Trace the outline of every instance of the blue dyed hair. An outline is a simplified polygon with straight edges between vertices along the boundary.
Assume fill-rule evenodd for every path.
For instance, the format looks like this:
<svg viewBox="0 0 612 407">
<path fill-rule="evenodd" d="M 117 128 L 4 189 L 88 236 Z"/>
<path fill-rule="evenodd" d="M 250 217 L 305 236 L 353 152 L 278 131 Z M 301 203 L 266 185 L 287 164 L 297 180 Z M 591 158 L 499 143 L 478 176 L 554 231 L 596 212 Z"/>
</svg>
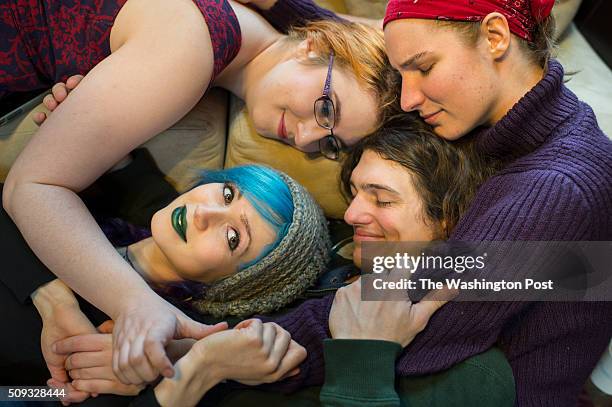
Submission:
<svg viewBox="0 0 612 407">
<path fill-rule="evenodd" d="M 245 165 L 221 170 L 205 170 L 201 171 L 195 187 L 205 184 L 214 183 L 230 183 L 236 186 L 240 192 L 253 206 L 266 222 L 272 226 L 277 235 L 276 240 L 265 247 L 257 258 L 240 266 L 240 271 L 257 262 L 269 254 L 280 242 L 286 234 L 292 222 L 294 209 L 293 200 L 290 189 L 278 172 L 267 167 L 258 165 Z"/>
</svg>

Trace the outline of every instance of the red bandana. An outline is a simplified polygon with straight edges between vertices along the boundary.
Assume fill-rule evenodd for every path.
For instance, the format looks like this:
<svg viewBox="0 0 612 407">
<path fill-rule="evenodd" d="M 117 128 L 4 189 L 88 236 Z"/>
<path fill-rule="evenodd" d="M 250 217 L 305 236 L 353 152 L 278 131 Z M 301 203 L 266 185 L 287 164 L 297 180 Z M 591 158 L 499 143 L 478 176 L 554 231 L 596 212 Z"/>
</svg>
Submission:
<svg viewBox="0 0 612 407">
<path fill-rule="evenodd" d="M 458 21 L 481 21 L 488 13 L 499 12 L 507 18 L 511 32 L 528 41 L 532 41 L 532 33 L 537 24 L 549 16 L 555 0 L 390 0 L 387 6 L 384 25 L 394 20 L 407 18 L 449 20 Z"/>
</svg>

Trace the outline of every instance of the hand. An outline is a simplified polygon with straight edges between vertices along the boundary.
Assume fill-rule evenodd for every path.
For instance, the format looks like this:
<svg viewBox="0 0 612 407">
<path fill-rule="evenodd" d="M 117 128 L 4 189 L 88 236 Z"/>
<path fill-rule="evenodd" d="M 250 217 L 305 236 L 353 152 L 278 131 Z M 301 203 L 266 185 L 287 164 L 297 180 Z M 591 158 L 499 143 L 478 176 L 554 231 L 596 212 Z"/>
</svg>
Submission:
<svg viewBox="0 0 612 407">
<path fill-rule="evenodd" d="M 204 361 L 204 365 L 215 371 L 218 380 L 230 379 L 249 385 L 257 385 L 263 383 L 271 383 L 299 373 L 298 366 L 306 357 L 306 350 L 296 342 L 292 340 L 289 333 L 275 323 L 263 323 L 257 319 L 250 319 L 240 323 L 233 329 L 211 335 L 197 342 L 186 356 Z"/>
<path fill-rule="evenodd" d="M 80 82 L 83 78 L 83 75 L 73 75 L 67 79 L 66 83 L 61 82 L 57 83 L 52 87 L 51 94 L 47 95 L 43 100 L 44 106 L 52 113 L 66 98 L 70 91 L 74 89 Z M 43 112 L 37 112 L 32 116 L 33 121 L 39 126 L 47 119 L 47 114 Z"/>
<path fill-rule="evenodd" d="M 95 394 L 137 395 L 144 387 L 146 383 L 132 384 L 128 385 L 121 383 L 112 370 L 112 336 L 109 332 L 104 334 L 91 334 L 75 336 L 61 340 L 55 344 L 56 352 L 67 356 L 65 362 L 65 368 L 73 380 L 71 384 L 74 390 Z M 109 324 L 105 323 L 98 328 L 104 330 L 111 328 Z M 73 401 L 72 392 L 68 389 L 68 401 Z"/>
<path fill-rule="evenodd" d="M 433 301 L 435 292 L 428 293 L 421 302 L 414 304 L 407 297 L 405 301 L 361 301 L 361 278 L 355 282 L 337 291 L 332 306 L 329 319 L 329 327 L 332 337 L 338 339 L 373 339 L 390 341 L 399 343 L 402 347 L 406 347 L 426 326 L 431 316 L 448 301 Z"/>
<path fill-rule="evenodd" d="M 171 377 L 175 374 L 171 362 L 165 351 L 165 347 L 171 339 L 191 338 L 200 339 L 213 333 L 227 329 L 225 322 L 210 326 L 193 321 L 177 309 L 156 295 L 152 294 L 145 297 L 135 298 L 125 304 L 124 309 L 115 319 L 115 324 L 113 330 L 113 351 L 112 364 L 114 373 L 123 384 L 139 384 L 153 381 L 160 374 L 166 377 Z"/>
<path fill-rule="evenodd" d="M 57 352 L 53 345 L 57 341 L 74 335 L 85 334 L 95 332 L 95 328 L 87 318 L 80 310 L 77 300 L 71 290 L 60 280 L 56 279 L 36 290 L 31 297 L 34 304 L 42 319 L 41 343 L 42 353 L 53 380 L 62 383 L 66 383 L 70 380 L 64 367 L 66 356 Z M 89 397 L 89 393 L 79 392 L 74 394 L 74 401 L 82 401 Z"/>
<path fill-rule="evenodd" d="M 241 3 L 254 6 L 260 10 L 268 10 L 274 6 L 276 4 L 277 0 L 236 0 Z"/>
</svg>

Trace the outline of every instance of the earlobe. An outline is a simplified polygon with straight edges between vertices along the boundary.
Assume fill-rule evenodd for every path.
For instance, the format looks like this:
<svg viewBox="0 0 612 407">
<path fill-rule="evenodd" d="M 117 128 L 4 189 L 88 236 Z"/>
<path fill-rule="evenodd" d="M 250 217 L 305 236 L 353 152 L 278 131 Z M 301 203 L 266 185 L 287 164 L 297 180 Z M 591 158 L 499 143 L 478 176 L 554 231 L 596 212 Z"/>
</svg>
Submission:
<svg viewBox="0 0 612 407">
<path fill-rule="evenodd" d="M 494 59 L 500 59 L 505 56 L 510 47 L 511 32 L 506 17 L 500 13 L 495 12 L 487 15 L 483 20 L 481 24 L 482 35 L 483 35 L 487 42 L 488 50 Z"/>
</svg>

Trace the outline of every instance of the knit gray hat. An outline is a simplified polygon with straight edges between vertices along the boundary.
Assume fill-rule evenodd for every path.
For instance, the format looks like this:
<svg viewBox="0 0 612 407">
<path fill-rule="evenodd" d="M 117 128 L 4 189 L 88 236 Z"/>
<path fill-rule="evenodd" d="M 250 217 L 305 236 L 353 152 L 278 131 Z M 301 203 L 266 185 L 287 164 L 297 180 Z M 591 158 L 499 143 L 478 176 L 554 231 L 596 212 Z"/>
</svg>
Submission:
<svg viewBox="0 0 612 407">
<path fill-rule="evenodd" d="M 191 305 L 198 311 L 220 317 L 228 315 L 243 316 L 274 311 L 292 302 L 317 280 L 319 275 L 324 271 L 330 256 L 331 245 L 326 220 L 320 207 L 306 189 L 284 173 L 277 171 L 290 189 L 294 207 L 292 222 L 285 236 L 269 254 L 247 268 L 214 283 L 206 289 L 202 298 L 193 301 Z"/>
</svg>

